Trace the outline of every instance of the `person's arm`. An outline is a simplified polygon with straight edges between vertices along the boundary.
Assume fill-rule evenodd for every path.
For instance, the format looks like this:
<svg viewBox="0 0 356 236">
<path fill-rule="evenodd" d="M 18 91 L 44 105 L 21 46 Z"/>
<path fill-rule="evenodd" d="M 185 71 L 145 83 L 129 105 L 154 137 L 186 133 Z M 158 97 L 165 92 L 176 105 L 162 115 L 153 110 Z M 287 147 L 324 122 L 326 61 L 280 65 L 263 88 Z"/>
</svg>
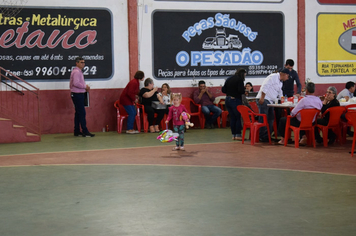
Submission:
<svg viewBox="0 0 356 236">
<path fill-rule="evenodd" d="M 259 104 L 261 104 L 261 106 L 264 102 L 265 96 L 266 95 L 263 91 L 261 94 L 261 98 L 259 100 Z"/>
<path fill-rule="evenodd" d="M 199 90 L 195 90 L 197 91 L 194 91 L 193 95 L 193 99 L 195 103 L 200 104 L 201 98 L 201 96 L 199 96 L 200 94 Z"/>
<path fill-rule="evenodd" d="M 183 111 L 187 113 L 188 113 L 188 112 L 185 106 L 184 105 L 180 105 L 182 106 L 182 113 Z"/>
<path fill-rule="evenodd" d="M 160 104 L 164 104 L 164 102 L 161 95 L 158 93 L 157 92 L 157 97 L 160 103 Z"/>
<path fill-rule="evenodd" d="M 209 97 L 211 101 L 212 100 L 213 102 L 214 98 L 214 97 L 210 92 L 208 88 L 206 88 L 205 91 Z"/>
<path fill-rule="evenodd" d="M 264 81 L 264 83 L 262 84 L 260 88 L 261 94 L 261 96 L 259 100 L 259 104 L 261 104 L 261 106 L 264 102 L 266 94 L 266 91 L 269 91 L 269 89 L 272 89 L 270 83 L 271 83 L 270 79 L 269 81 Z"/>
<path fill-rule="evenodd" d="M 323 106 L 320 112 L 318 113 L 317 118 L 322 118 L 323 111 L 324 105 Z"/>
<path fill-rule="evenodd" d="M 297 87 L 297 91 L 296 95 L 299 97 L 301 93 L 302 86 L 300 82 L 299 77 L 297 72 L 295 72 L 295 79 Z"/>
<path fill-rule="evenodd" d="M 157 90 L 159 88 L 156 87 L 154 88 L 148 92 L 145 92 L 142 96 L 142 97 L 147 98 L 149 98 L 153 96 Z"/>
<path fill-rule="evenodd" d="M 326 105 L 327 104 L 329 100 L 327 98 L 326 96 L 322 102 L 323 105 Z"/>
<path fill-rule="evenodd" d="M 206 89 L 201 89 L 203 90 L 200 90 L 198 97 L 198 98 L 200 101 L 203 95 L 206 91 Z"/>
<path fill-rule="evenodd" d="M 238 94 L 242 94 L 241 95 L 245 94 L 245 89 L 244 82 L 241 80 L 239 80 L 238 83 L 238 92 L 237 90 Z M 247 94 L 248 96 L 248 91 Z"/>
<path fill-rule="evenodd" d="M 127 86 L 127 95 L 130 99 L 132 101 L 136 101 L 137 97 L 138 86 L 134 86 L 133 84 L 129 82 Z"/>
<path fill-rule="evenodd" d="M 169 110 L 167 118 L 165 122 L 165 123 L 169 123 L 169 122 L 171 119 L 173 115 L 173 107 L 170 107 Z"/>
</svg>

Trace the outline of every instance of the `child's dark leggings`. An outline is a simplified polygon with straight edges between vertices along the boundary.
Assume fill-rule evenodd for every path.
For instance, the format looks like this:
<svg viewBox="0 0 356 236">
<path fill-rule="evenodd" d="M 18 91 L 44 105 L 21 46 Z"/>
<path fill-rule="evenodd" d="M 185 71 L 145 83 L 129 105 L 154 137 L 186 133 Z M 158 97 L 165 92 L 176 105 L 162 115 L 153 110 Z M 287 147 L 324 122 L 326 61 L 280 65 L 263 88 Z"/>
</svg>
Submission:
<svg viewBox="0 0 356 236">
<path fill-rule="evenodd" d="M 175 132 L 179 134 L 178 136 L 178 140 L 176 142 L 176 146 L 180 146 L 183 147 L 184 145 L 184 132 L 185 126 L 183 125 L 175 125 L 173 126 L 174 132 Z"/>
</svg>

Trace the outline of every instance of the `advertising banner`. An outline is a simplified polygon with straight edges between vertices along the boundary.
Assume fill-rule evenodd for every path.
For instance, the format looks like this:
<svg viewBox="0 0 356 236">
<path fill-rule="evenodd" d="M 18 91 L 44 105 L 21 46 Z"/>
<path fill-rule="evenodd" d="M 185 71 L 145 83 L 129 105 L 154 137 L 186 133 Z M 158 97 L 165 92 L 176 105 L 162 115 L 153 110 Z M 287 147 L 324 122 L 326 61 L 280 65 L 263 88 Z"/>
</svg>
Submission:
<svg viewBox="0 0 356 236">
<path fill-rule="evenodd" d="M 196 0 L 194 1 L 201 2 L 237 2 L 254 3 L 272 3 L 281 2 L 284 0 Z M 181 1 L 192 1 L 190 0 L 154 0 L 157 1 L 176 1 L 174 2 Z"/>
<path fill-rule="evenodd" d="M 283 66 L 284 61 L 284 15 L 279 12 L 275 13 L 263 12 L 203 12 L 181 11 L 158 11 L 153 12 L 153 74 L 156 79 L 173 79 L 197 77 L 207 78 L 212 77 L 224 77 L 235 74 L 237 68 L 245 68 L 248 72 L 248 76 L 266 76 Z"/>
<path fill-rule="evenodd" d="M 319 0 L 317 1 L 321 4 L 338 4 L 336 5 L 345 4 L 355 4 L 355 0 Z"/>
<path fill-rule="evenodd" d="M 333 14 L 323 13 L 318 15 L 317 24 L 318 37 L 317 38 L 317 72 L 320 76 L 343 75 L 348 76 L 356 74 L 356 14 Z"/>
<path fill-rule="evenodd" d="M 97 9 L 57 8 L 53 9 L 45 8 L 24 8 L 15 17 L 6 17 L 0 14 L 0 66 L 20 77 L 26 80 L 52 80 L 69 79 L 72 68 L 75 64 L 75 58 L 79 56 L 83 57 L 86 62 L 83 72 L 86 79 L 110 79 L 113 73 L 112 36 L 112 17 L 110 12 L 105 9 Z"/>
</svg>

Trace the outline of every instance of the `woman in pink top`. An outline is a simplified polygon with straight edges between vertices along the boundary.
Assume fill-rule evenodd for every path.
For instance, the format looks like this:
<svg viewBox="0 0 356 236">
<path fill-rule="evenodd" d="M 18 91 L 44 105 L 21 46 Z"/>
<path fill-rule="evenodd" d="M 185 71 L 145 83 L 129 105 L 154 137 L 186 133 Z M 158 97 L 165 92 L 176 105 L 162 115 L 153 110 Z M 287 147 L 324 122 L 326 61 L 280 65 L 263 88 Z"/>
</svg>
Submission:
<svg viewBox="0 0 356 236">
<path fill-rule="evenodd" d="M 184 134 L 185 124 L 184 120 L 179 119 L 182 112 L 187 112 L 185 106 L 181 104 L 182 98 L 182 97 L 181 93 L 174 93 L 172 96 L 173 102 L 173 106 L 169 107 L 169 111 L 167 119 L 165 122 L 168 123 L 172 118 L 173 120 L 173 126 L 174 132 L 178 133 L 179 134 L 178 139 L 176 142 L 176 147 L 173 148 L 173 150 L 184 150 Z"/>
</svg>

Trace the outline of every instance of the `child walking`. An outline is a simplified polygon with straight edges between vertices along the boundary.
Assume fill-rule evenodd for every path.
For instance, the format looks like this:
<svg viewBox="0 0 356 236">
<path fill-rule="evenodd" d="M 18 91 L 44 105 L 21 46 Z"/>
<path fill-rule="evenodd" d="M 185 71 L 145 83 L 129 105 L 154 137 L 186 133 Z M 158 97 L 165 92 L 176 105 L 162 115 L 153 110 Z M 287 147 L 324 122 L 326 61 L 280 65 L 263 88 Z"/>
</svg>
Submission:
<svg viewBox="0 0 356 236">
<path fill-rule="evenodd" d="M 168 123 L 172 118 L 173 120 L 173 126 L 174 132 L 178 133 L 179 134 L 178 138 L 176 142 L 176 147 L 173 148 L 173 150 L 185 150 L 184 147 L 184 134 L 185 124 L 183 120 L 180 120 L 180 116 L 182 112 L 187 112 L 185 106 L 181 104 L 182 98 L 182 97 L 181 93 L 173 93 L 172 97 L 173 101 L 173 105 L 169 108 L 169 111 L 167 119 L 165 122 Z"/>
</svg>

